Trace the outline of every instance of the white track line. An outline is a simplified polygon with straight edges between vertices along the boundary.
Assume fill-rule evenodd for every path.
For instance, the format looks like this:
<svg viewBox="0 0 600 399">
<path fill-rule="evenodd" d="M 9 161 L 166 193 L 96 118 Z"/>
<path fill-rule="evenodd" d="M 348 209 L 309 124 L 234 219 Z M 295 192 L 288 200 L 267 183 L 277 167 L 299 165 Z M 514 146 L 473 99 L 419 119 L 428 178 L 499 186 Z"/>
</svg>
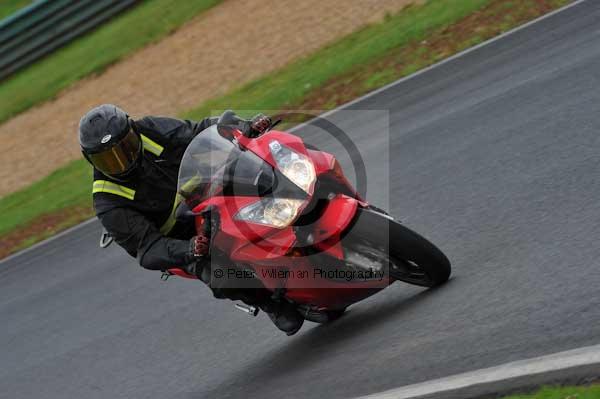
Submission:
<svg viewBox="0 0 600 399">
<path fill-rule="evenodd" d="M 532 25 L 555 15 L 588 0 L 577 0 L 577 1 L 518 27 L 500 35 L 454 55 L 444 60 L 432 65 L 412 74 L 373 91 L 327 112 L 320 115 L 320 117 L 325 117 L 350 106 L 380 93 L 404 82 L 419 76 L 455 60 L 461 57 L 524 29 Z M 8 261 L 38 248 L 59 237 L 71 232 L 92 222 L 95 218 L 89 220 L 71 228 L 55 236 L 41 242 L 33 246 L 16 253 L 0 261 L 0 265 Z M 295 131 L 310 123 L 312 121 L 307 121 L 289 130 Z"/>
<path fill-rule="evenodd" d="M 535 358 L 508 363 L 503 365 L 475 371 L 394 389 L 375 394 L 362 397 L 362 399 L 409 399 L 421 397 L 425 395 L 437 395 L 444 398 L 444 393 L 481 385 L 487 385 L 499 383 L 523 376 L 532 376 L 554 372 L 558 372 L 572 368 L 598 364 L 598 370 L 600 374 L 600 345 L 595 345 Z"/>
<path fill-rule="evenodd" d="M 61 232 L 56 235 L 35 244 L 30 247 L 18 252 L 11 255 L 1 260 L 0 261 L 0 266 L 4 263 L 9 261 L 17 257 L 25 254 L 36 249 L 41 246 L 45 245 L 59 238 L 69 234 L 94 222 L 97 219 L 94 217 L 83 222 L 77 225 L 67 229 Z"/>
</svg>

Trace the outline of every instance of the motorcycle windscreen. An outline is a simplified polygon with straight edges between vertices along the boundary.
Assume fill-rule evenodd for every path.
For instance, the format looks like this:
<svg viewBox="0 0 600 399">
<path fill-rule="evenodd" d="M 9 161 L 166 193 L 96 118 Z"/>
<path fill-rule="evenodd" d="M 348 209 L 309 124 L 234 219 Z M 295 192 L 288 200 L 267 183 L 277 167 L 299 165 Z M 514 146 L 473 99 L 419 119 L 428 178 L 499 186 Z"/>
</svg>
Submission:
<svg viewBox="0 0 600 399">
<path fill-rule="evenodd" d="M 186 150 L 181 162 L 178 181 L 178 192 L 185 198 L 188 205 L 192 208 L 206 199 L 216 195 L 235 196 L 264 196 L 271 192 L 275 184 L 275 179 L 272 167 L 259 157 L 248 151 L 242 151 L 227 126 L 213 125 L 196 136 Z"/>
</svg>

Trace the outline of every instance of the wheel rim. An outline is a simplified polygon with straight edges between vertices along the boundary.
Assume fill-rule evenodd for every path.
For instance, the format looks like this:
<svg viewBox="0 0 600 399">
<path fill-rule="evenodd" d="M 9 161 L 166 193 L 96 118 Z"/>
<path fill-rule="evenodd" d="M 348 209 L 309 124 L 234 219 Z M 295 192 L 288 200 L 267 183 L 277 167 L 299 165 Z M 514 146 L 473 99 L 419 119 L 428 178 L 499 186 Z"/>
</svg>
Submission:
<svg viewBox="0 0 600 399">
<path fill-rule="evenodd" d="M 389 252 L 383 248 L 379 248 L 370 243 L 355 243 L 352 248 L 346 249 L 346 265 L 352 269 L 369 270 L 385 270 L 389 264 L 388 275 L 392 279 L 423 286 L 430 286 L 433 284 L 432 280 L 425 270 L 415 262 L 410 260 L 405 260 L 390 256 Z"/>
<path fill-rule="evenodd" d="M 430 286 L 434 283 L 432 280 L 423 268 L 419 266 L 416 262 L 408 260 L 394 259 L 390 263 L 390 267 L 389 272 L 390 276 L 396 280 L 398 280 L 414 284 L 425 286 Z"/>
</svg>

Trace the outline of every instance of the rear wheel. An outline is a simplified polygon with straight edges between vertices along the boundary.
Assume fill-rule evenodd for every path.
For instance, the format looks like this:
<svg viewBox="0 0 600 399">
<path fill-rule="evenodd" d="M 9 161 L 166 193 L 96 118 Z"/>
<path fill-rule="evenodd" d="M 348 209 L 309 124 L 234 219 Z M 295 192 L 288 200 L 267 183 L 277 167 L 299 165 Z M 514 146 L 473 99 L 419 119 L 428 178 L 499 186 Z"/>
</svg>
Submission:
<svg viewBox="0 0 600 399">
<path fill-rule="evenodd" d="M 388 216 L 373 210 L 359 208 L 353 227 L 342 241 L 345 250 L 347 262 L 353 263 L 355 267 L 372 268 L 380 267 L 387 269 L 389 278 L 420 286 L 431 287 L 439 285 L 447 281 L 451 272 L 451 265 L 446 256 L 434 245 L 426 239 L 408 228 L 393 220 Z"/>
</svg>

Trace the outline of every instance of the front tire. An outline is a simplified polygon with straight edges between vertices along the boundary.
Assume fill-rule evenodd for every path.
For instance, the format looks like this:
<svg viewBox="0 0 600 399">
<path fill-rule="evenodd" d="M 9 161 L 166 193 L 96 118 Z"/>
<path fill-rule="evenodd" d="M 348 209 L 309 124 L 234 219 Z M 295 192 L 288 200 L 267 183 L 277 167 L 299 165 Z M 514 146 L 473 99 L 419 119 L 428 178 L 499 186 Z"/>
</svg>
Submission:
<svg viewBox="0 0 600 399">
<path fill-rule="evenodd" d="M 442 284 L 448 280 L 451 273 L 451 266 L 449 260 L 436 246 L 420 235 L 385 215 L 374 210 L 359 208 L 354 224 L 342 241 L 346 253 L 360 251 L 365 258 L 377 256 L 383 262 L 388 270 L 388 275 L 391 279 L 405 282 L 410 284 L 427 287 L 434 287 Z"/>
<path fill-rule="evenodd" d="M 390 276 L 396 280 L 402 281 L 420 286 L 433 287 L 443 284 L 449 279 L 451 272 L 451 266 L 449 261 L 445 255 L 432 243 L 417 233 L 398 223 L 394 222 L 391 231 L 390 239 L 393 244 L 390 249 L 393 258 L 404 262 L 404 269 L 400 266 L 396 264 L 390 264 Z"/>
</svg>

